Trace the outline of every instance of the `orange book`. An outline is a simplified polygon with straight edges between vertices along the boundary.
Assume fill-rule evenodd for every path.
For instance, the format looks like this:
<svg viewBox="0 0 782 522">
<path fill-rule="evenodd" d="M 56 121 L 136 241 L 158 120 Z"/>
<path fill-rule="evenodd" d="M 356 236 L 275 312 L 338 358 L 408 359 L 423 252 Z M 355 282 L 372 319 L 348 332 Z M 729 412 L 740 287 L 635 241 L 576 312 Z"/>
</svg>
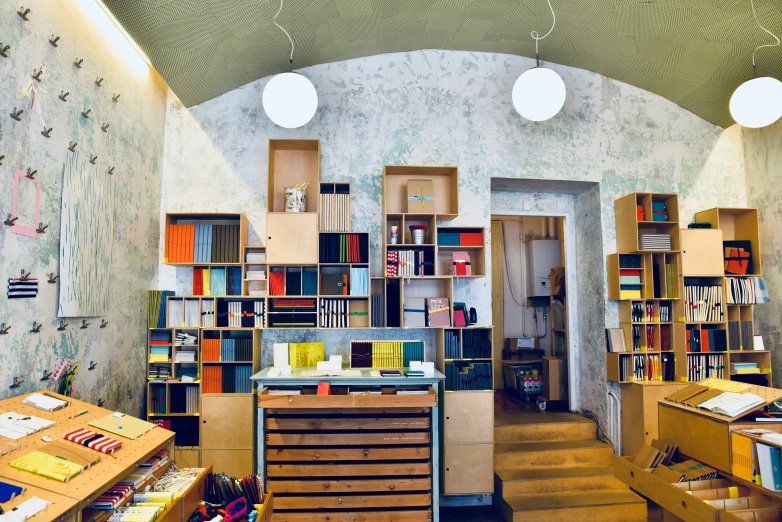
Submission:
<svg viewBox="0 0 782 522">
<path fill-rule="evenodd" d="M 709 339 L 708 330 L 701 330 L 701 351 L 704 352 L 710 352 L 710 344 Z"/>
<path fill-rule="evenodd" d="M 195 224 L 187 225 L 188 235 L 188 262 L 193 264 L 194 260 L 195 240 Z"/>
<path fill-rule="evenodd" d="M 181 261 L 180 239 L 181 231 L 181 225 L 174 225 L 174 263 L 180 263 Z"/>
</svg>

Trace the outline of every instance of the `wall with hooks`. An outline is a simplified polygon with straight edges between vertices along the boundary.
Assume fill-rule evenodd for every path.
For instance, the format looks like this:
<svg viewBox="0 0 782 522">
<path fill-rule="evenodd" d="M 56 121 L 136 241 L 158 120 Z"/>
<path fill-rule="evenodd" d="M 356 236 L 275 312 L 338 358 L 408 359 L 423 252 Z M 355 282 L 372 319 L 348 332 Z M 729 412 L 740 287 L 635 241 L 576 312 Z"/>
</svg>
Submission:
<svg viewBox="0 0 782 522">
<path fill-rule="evenodd" d="M 428 50 L 355 59 L 300 69 L 318 89 L 319 107 L 314 119 L 301 129 L 289 130 L 274 126 L 262 109 L 262 92 L 269 78 L 261 79 L 188 110 L 172 98 L 168 110 L 162 212 L 198 210 L 244 212 L 250 223 L 250 244 L 257 244 L 265 229 L 268 138 L 317 138 L 321 140 L 321 180 L 351 182 L 353 230 L 371 232 L 373 255 L 381 255 L 381 178 L 383 165 L 458 165 L 462 206 L 453 227 L 465 223 L 490 227 L 490 214 L 523 202 L 523 193 L 508 193 L 500 210 L 491 206 L 490 178 L 532 178 L 597 182 L 600 188 L 577 199 L 574 210 L 580 225 L 576 232 L 580 266 L 576 270 L 586 299 L 579 303 L 579 345 L 574 348 L 582 357 L 580 391 L 584 406 L 605 419 L 605 386 L 604 327 L 619 319 L 615 305 L 604 301 L 604 255 L 614 251 L 613 202 L 617 196 L 636 190 L 679 192 L 682 210 L 746 204 L 741 146 L 738 134 L 718 128 L 657 95 L 585 70 L 550 64 L 565 80 L 569 95 L 562 112 L 551 121 L 536 124 L 523 120 L 512 108 L 510 92 L 519 72 L 534 66 L 534 60 L 502 54 Z M 487 277 L 455 284 L 455 301 L 466 301 L 477 308 L 480 323 L 491 317 L 491 278 Z M 189 275 L 187 269 L 162 266 L 160 287 L 185 290 Z M 371 266 L 383 266 L 376 257 Z M 336 343 L 342 338 L 329 332 Z"/>
<path fill-rule="evenodd" d="M 56 379 L 40 380 L 54 370 L 60 358 L 82 368 L 74 376 L 75 397 L 95 403 L 102 397 L 108 406 L 136 415 L 142 413 L 143 389 L 136 384 L 144 381 L 145 366 L 146 290 L 156 285 L 160 194 L 167 88 L 156 72 L 144 63 L 93 0 L 57 1 L 23 0 L 26 20 L 16 14 L 20 4 L 5 2 L 0 7 L 0 156 L 0 211 L 4 220 L 32 221 L 31 192 L 20 192 L 18 216 L 11 216 L 15 173 L 20 170 L 23 180 L 40 182 L 40 218 L 32 224 L 32 236 L 11 232 L 11 226 L 0 227 L 0 275 L 5 286 L 8 278 L 18 278 L 22 270 L 38 281 L 36 296 L 11 300 L 3 294 L 0 303 L 0 398 L 44 387 L 57 390 Z M 58 318 L 58 292 L 61 287 L 59 252 L 63 175 L 67 160 L 78 155 L 83 162 L 95 158 L 90 175 L 110 176 L 113 193 L 113 234 L 108 243 L 110 255 L 108 314 L 99 318 L 64 318 Z M 31 108 L 31 92 L 22 100 L 19 95 L 32 83 L 36 101 Z"/>
</svg>

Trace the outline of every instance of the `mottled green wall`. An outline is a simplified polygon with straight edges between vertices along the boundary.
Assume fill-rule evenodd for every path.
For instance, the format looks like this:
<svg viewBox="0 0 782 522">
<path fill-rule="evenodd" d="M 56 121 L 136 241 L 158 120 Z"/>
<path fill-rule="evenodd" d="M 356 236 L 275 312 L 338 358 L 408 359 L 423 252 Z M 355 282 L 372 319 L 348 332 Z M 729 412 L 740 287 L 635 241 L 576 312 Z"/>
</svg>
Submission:
<svg viewBox="0 0 782 522">
<path fill-rule="evenodd" d="M 42 183 L 41 221 L 49 225 L 47 232 L 34 238 L 9 233 L 9 227 L 0 227 L 0 273 L 3 279 L 17 276 L 22 268 L 41 280 L 37 299 L 10 300 L 0 296 L 0 320 L 13 326 L 8 335 L 0 336 L 0 398 L 45 387 L 56 390 L 56 384 L 39 382 L 43 370 L 52 370 L 58 356 L 83 365 L 75 380 L 76 397 L 92 402 L 104 399 L 107 407 L 141 415 L 146 379 L 145 352 L 146 290 L 154 286 L 157 278 L 160 190 L 167 89 L 157 74 L 142 61 L 93 0 L 26 0 L 24 6 L 31 9 L 27 23 L 16 14 L 19 3 L 0 3 L 0 41 L 11 46 L 8 58 L 0 57 L 0 156 L 0 202 L 3 218 L 11 211 L 14 170 L 35 168 Z M 46 284 L 47 273 L 59 271 L 58 250 L 63 169 L 70 141 L 78 142 L 82 154 L 97 155 L 100 169 L 116 166 L 112 181 L 115 194 L 113 244 L 104 246 L 112 249 L 109 325 L 98 329 L 99 319 L 90 319 L 89 329 L 79 330 L 80 320 L 70 319 L 66 332 L 57 332 L 57 285 Z M 8 117 L 13 106 L 30 105 L 17 95 L 30 79 L 32 70 L 47 64 L 33 109 L 26 106 L 21 123 Z M 26 379 L 20 388 L 9 390 L 13 376 Z M 29 333 L 33 320 L 43 324 L 40 334 Z M 49 140 L 40 134 L 44 123 L 53 129 Z M 47 41 L 53 34 L 61 37 L 56 48 Z M 70 93 L 65 103 L 57 99 L 61 89 Z M 72 64 L 76 56 L 84 60 L 80 70 Z M 99 364 L 94 371 L 85 370 L 91 360 Z M 91 108 L 89 120 L 80 116 L 83 109 Z M 104 78 L 101 88 L 95 85 L 96 75 Z M 111 101 L 112 93 L 120 93 L 118 104 Z M 109 123 L 108 133 L 100 130 L 103 123 Z"/>
</svg>

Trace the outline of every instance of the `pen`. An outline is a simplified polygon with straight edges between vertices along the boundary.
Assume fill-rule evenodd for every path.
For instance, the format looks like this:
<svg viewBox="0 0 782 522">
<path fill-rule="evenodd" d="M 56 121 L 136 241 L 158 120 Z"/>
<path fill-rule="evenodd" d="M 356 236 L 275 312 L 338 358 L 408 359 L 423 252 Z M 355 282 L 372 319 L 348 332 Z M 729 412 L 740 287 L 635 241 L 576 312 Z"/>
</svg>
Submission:
<svg viewBox="0 0 782 522">
<path fill-rule="evenodd" d="M 85 414 L 89 413 L 89 410 L 85 410 L 71 416 L 71 419 L 78 417 Z"/>
</svg>

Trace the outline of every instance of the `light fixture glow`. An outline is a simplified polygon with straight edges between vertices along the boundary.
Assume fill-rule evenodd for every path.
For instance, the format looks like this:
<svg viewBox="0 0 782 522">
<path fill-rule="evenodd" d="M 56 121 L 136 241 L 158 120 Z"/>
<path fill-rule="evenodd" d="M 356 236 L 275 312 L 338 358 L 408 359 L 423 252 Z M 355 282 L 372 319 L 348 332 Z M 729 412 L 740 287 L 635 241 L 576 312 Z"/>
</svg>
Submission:
<svg viewBox="0 0 782 522">
<path fill-rule="evenodd" d="M 153 66 L 149 58 L 125 29 L 122 25 L 114 16 L 104 3 L 100 0 L 95 0 L 104 12 L 114 24 L 119 31 L 148 66 Z"/>
<path fill-rule="evenodd" d="M 512 92 L 512 99 L 514 107 L 521 116 L 532 121 L 545 121 L 558 114 L 564 104 L 566 97 L 566 89 L 562 78 L 553 70 L 538 66 L 525 72 L 516 80 Z"/>
<path fill-rule="evenodd" d="M 736 89 L 730 99 L 730 112 L 735 121 L 744 127 L 753 128 L 764 127 L 773 123 L 782 117 L 782 82 L 772 77 L 757 77 L 745 82 Z"/>
<path fill-rule="evenodd" d="M 316 89 L 309 79 L 297 73 L 282 73 L 271 78 L 264 88 L 262 99 L 265 112 L 272 121 L 279 126 L 291 129 L 301 127 L 310 121 L 317 110 L 318 100 Z"/>
</svg>

